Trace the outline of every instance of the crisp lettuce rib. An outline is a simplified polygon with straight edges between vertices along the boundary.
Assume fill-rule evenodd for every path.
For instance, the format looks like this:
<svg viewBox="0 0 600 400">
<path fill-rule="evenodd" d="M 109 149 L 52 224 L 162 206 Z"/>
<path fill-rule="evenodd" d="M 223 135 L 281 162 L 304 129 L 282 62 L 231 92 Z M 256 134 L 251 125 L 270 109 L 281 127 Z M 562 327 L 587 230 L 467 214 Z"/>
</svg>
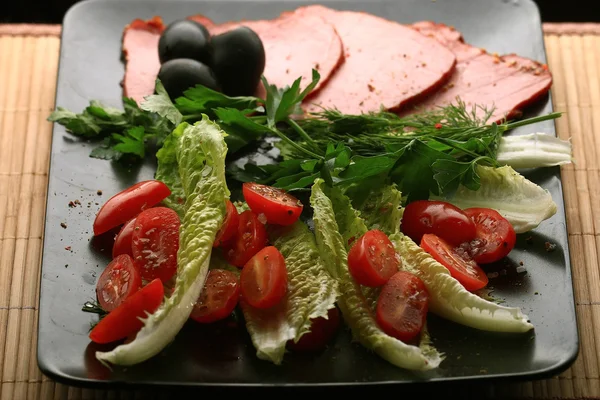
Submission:
<svg viewBox="0 0 600 400">
<path fill-rule="evenodd" d="M 442 317 L 460 324 L 481 330 L 503 332 L 525 332 L 531 330 L 533 326 L 519 308 L 502 306 L 484 299 L 466 290 L 456 279 L 452 277 L 447 269 L 408 237 L 399 232 L 389 237 L 402 259 L 402 268 L 418 275 L 423 281 L 430 295 L 429 307 L 432 312 Z"/>
<path fill-rule="evenodd" d="M 176 159 L 185 197 L 185 211 L 180 230 L 180 245 L 178 253 L 178 265 L 175 289 L 172 295 L 164 301 L 158 310 L 144 319 L 144 325 L 131 343 L 120 345 L 108 352 L 96 352 L 96 356 L 101 362 L 122 365 L 133 365 L 144 361 L 156 355 L 173 340 L 189 317 L 193 307 L 203 287 L 210 263 L 213 242 L 217 232 L 220 228 L 226 212 L 225 201 L 230 195 L 225 179 L 225 157 L 227 149 L 224 139 L 225 135 L 216 124 L 203 115 L 203 119 L 192 126 L 186 124 L 172 133 L 176 143 Z"/>
<path fill-rule="evenodd" d="M 314 235 L 301 220 L 288 227 L 269 227 L 269 240 L 282 254 L 285 260 L 288 274 L 288 290 L 283 300 L 271 309 L 261 310 L 251 307 L 241 299 L 240 306 L 243 312 L 248 332 L 257 351 L 257 358 L 270 361 L 278 365 L 282 362 L 288 340 L 298 341 L 302 336 L 310 331 L 311 319 L 322 317 L 327 318 L 328 310 L 334 307 L 339 293 L 337 282 L 330 277 L 326 270 L 317 248 Z"/>
<path fill-rule="evenodd" d="M 476 192 L 461 185 L 453 196 L 447 199 L 436 197 L 431 198 L 447 201 L 462 209 L 473 207 L 482 207 L 495 209 L 512 224 L 516 233 L 524 233 L 537 227 L 540 223 L 554 215 L 557 211 L 557 207 L 549 192 L 524 177 L 509 166 L 494 168 L 480 165 L 476 168 L 480 178 L 481 186 Z"/>
<path fill-rule="evenodd" d="M 429 342 L 429 338 L 426 333 L 421 336 L 421 342 L 419 347 L 406 344 L 386 334 L 379 328 L 372 311 L 374 293 L 369 292 L 365 294 L 360 286 L 354 280 L 348 271 L 346 246 L 350 237 L 366 232 L 366 227 L 356 212 L 350 205 L 349 200 L 335 189 L 329 195 L 324 192 L 323 180 L 317 179 L 312 187 L 311 202 L 314 212 L 315 232 L 319 249 L 324 260 L 333 268 L 339 283 L 341 294 L 338 303 L 345 320 L 352 330 L 354 338 L 367 348 L 373 351 L 389 362 L 399 367 L 414 370 L 429 370 L 437 367 L 442 360 L 442 356 Z"/>
</svg>

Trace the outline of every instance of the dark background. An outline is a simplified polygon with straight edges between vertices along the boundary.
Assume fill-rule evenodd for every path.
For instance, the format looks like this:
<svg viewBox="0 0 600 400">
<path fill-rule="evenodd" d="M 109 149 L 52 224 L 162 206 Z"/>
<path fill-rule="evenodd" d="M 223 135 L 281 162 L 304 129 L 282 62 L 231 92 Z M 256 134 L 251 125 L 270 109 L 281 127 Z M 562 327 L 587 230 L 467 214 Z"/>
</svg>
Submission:
<svg viewBox="0 0 600 400">
<path fill-rule="evenodd" d="M 64 15 L 68 8 L 78 0 L 6 0 L 0 8 L 0 22 L 22 23 L 26 22 L 45 23 L 61 23 Z M 598 11 L 598 3 L 594 0 L 533 0 L 538 4 L 543 22 L 600 22 L 600 11 Z M 510 21 L 498 21 L 499 24 L 508 23 Z M 508 2 L 517 0 L 494 0 Z M 436 0 L 439 1 L 452 1 L 450 0 Z"/>
</svg>

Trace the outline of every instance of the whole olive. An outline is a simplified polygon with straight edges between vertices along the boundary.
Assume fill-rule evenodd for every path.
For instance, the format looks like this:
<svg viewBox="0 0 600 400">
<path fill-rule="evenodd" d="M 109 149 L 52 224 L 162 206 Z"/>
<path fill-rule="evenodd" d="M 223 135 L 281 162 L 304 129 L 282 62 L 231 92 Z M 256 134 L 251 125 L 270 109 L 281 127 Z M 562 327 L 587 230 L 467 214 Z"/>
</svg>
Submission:
<svg viewBox="0 0 600 400">
<path fill-rule="evenodd" d="M 179 20 L 170 24 L 163 32 L 160 37 L 158 47 L 159 57 L 161 64 L 170 60 L 181 58 L 195 59 L 210 66 L 211 50 L 210 52 L 211 40 L 209 32 L 205 26 L 197 22 L 189 20 Z"/>
<path fill-rule="evenodd" d="M 170 97 L 174 99 L 181 96 L 183 92 L 192 87 L 199 84 L 207 87 L 216 91 L 220 91 L 219 85 L 211 69 L 206 65 L 196 60 L 181 58 L 168 61 L 163 64 L 159 71 L 158 76 Z"/>
<path fill-rule="evenodd" d="M 248 27 L 243 26 L 235 29 L 212 37 L 212 67 L 225 94 L 232 96 L 254 95 L 265 67 L 265 52 L 262 41 L 256 33 Z"/>
</svg>

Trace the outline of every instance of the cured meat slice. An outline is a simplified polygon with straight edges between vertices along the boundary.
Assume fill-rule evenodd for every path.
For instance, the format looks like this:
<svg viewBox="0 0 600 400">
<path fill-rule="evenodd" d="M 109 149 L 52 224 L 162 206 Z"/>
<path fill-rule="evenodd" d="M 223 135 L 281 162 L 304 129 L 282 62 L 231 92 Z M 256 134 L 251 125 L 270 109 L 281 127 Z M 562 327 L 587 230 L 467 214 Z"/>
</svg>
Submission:
<svg viewBox="0 0 600 400">
<path fill-rule="evenodd" d="M 216 25 L 207 23 L 207 18 L 200 16 L 195 16 L 190 18 L 206 25 L 212 36 L 243 26 L 250 28 L 259 36 L 265 49 L 266 62 L 263 74 L 267 78 L 268 82 L 280 88 L 291 85 L 298 77 L 302 77 L 300 88 L 304 88 L 312 81 L 312 69 L 319 71 L 320 81 L 311 93 L 315 93 L 324 86 L 334 72 L 344 60 L 342 42 L 334 27 L 318 15 L 311 15 L 301 18 L 289 12 L 285 12 L 275 19 L 269 20 L 250 20 L 231 22 Z"/>
<path fill-rule="evenodd" d="M 427 21 L 423 21 L 411 25 L 418 31 L 437 40 L 453 51 L 457 59 L 456 69 L 449 80 L 440 90 L 433 94 L 410 110 L 406 110 L 401 114 L 405 115 L 423 109 L 429 110 L 450 104 L 456 104 L 458 97 L 471 110 L 473 106 L 477 106 L 477 114 L 481 119 L 484 115 L 484 108 L 493 112 L 487 122 L 501 122 L 504 118 L 509 119 L 521 116 L 523 108 L 534 103 L 548 92 L 552 84 L 552 75 L 545 65 L 530 59 L 514 55 L 499 56 L 465 43 L 461 34 L 450 26 Z"/>
<path fill-rule="evenodd" d="M 158 42 L 161 34 L 165 27 L 161 18 L 156 16 L 151 19 L 146 21 L 139 19 L 134 20 L 125 27 L 123 35 L 122 48 L 125 59 L 125 75 L 122 83 L 123 87 L 124 96 L 132 98 L 139 104 L 143 101 L 145 96 L 151 95 L 154 91 L 156 78 L 160 69 L 160 62 L 158 54 Z"/>
<path fill-rule="evenodd" d="M 305 111 L 319 111 L 322 107 L 336 108 L 343 113 L 356 114 L 384 109 L 394 111 L 438 88 L 452 73 L 455 63 L 455 55 L 438 41 L 426 36 L 407 26 L 362 12 L 346 11 L 337 11 L 317 4 L 298 8 L 292 14 L 301 19 L 316 16 L 322 17 L 333 25 L 340 36 L 344 46 L 345 62 L 318 93 L 306 100 Z"/>
</svg>

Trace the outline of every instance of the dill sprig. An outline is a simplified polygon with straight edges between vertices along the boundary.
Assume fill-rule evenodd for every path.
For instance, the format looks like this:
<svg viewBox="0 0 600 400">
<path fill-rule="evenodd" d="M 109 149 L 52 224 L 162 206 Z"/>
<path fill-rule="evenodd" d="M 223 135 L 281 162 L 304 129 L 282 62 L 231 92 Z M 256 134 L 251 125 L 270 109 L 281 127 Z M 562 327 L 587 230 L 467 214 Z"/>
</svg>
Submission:
<svg viewBox="0 0 600 400">
<path fill-rule="evenodd" d="M 498 142 L 504 132 L 517 127 L 556 118 L 561 114 L 555 113 L 514 122 L 487 123 L 494 111 L 481 106 L 474 106 L 469 110 L 463 102 L 458 99 L 457 103 L 402 117 L 390 112 L 374 112 L 357 115 L 347 115 L 335 110 L 326 110 L 313 114 L 309 117 L 297 121 L 298 124 L 317 146 L 325 146 L 331 142 L 342 142 L 358 155 L 369 156 L 396 151 L 416 139 L 441 150 L 447 150 L 453 142 L 466 142 L 475 138 L 490 150 L 486 155 L 495 159 Z M 302 140 L 299 136 L 293 139 Z"/>
</svg>

